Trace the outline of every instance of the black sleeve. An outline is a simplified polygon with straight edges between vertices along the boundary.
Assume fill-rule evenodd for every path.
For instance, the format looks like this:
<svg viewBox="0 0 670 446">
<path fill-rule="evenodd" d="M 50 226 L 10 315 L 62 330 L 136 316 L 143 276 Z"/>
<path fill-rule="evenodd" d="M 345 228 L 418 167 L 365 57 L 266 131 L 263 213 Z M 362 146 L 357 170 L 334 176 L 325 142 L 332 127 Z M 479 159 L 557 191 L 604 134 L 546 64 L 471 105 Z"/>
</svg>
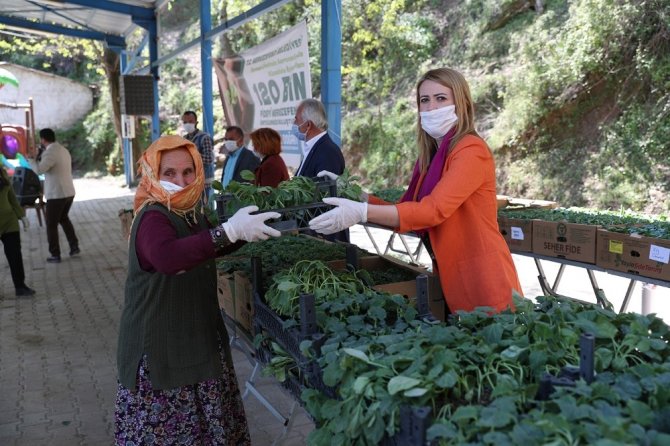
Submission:
<svg viewBox="0 0 670 446">
<path fill-rule="evenodd" d="M 237 173 L 234 176 L 233 180 L 240 182 L 247 182 L 241 176 L 241 172 L 245 170 L 250 170 L 253 174 L 260 164 L 260 160 L 252 153 L 246 148 L 242 148 L 238 150 L 245 150 L 245 152 L 241 153 L 236 168 Z"/>
<path fill-rule="evenodd" d="M 318 159 L 315 159 L 315 174 L 323 170 L 327 170 L 337 175 L 341 175 L 343 173 L 345 166 L 344 159 L 340 149 L 333 145 L 320 153 Z"/>
</svg>

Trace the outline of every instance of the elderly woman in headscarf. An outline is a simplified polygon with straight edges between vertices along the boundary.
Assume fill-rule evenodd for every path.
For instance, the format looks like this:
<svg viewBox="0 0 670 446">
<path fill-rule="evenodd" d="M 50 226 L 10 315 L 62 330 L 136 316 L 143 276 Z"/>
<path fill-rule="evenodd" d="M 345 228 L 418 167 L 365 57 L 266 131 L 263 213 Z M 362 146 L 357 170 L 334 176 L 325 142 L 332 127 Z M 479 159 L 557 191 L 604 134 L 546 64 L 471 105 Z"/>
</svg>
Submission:
<svg viewBox="0 0 670 446">
<path fill-rule="evenodd" d="M 281 235 L 264 222 L 279 215 L 275 213 L 249 214 L 258 210 L 254 205 L 241 209 L 222 225 L 211 228 L 203 214 L 200 201 L 205 181 L 202 161 L 194 144 L 178 136 L 164 136 L 153 143 L 139 160 L 141 179 L 134 201 L 135 216 L 130 234 L 128 275 L 125 288 L 125 302 L 121 318 L 117 357 L 119 378 L 115 418 L 115 444 L 177 444 L 237 445 L 250 443 L 248 428 L 229 348 L 228 336 L 218 308 L 216 281 L 215 257 L 234 251 L 245 241 L 250 242 Z"/>
</svg>

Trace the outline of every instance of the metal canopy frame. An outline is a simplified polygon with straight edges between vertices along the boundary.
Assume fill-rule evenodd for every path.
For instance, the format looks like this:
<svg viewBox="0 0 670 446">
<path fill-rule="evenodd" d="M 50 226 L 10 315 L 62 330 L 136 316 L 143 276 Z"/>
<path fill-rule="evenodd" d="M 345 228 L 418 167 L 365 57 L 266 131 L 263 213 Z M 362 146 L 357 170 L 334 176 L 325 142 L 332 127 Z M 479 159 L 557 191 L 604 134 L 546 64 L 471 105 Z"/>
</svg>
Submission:
<svg viewBox="0 0 670 446">
<path fill-rule="evenodd" d="M 119 54 L 122 74 L 139 73 L 150 73 L 153 78 L 154 100 L 154 113 L 152 117 L 152 141 L 160 137 L 158 79 L 160 66 L 196 45 L 200 44 L 202 83 L 203 130 L 213 134 L 214 124 L 213 120 L 212 39 L 222 33 L 240 26 L 293 0 L 266 0 L 235 17 L 212 28 L 211 0 L 200 0 L 200 36 L 159 58 L 157 43 L 158 39 L 156 13 L 168 0 L 2 0 L 0 7 L 0 23 L 10 28 L 39 33 L 47 33 L 100 41 Z M 328 117 L 329 131 L 334 141 L 340 146 L 341 140 L 341 0 L 322 0 L 321 59 L 321 95 Z M 138 26 L 146 32 L 138 48 L 131 51 L 127 49 L 126 39 Z M 128 186 L 134 181 L 132 161 L 129 156 L 124 156 L 124 167 Z M 147 44 L 149 48 L 149 63 L 137 69 Z M 130 140 L 124 139 L 124 155 L 130 155 Z"/>
</svg>

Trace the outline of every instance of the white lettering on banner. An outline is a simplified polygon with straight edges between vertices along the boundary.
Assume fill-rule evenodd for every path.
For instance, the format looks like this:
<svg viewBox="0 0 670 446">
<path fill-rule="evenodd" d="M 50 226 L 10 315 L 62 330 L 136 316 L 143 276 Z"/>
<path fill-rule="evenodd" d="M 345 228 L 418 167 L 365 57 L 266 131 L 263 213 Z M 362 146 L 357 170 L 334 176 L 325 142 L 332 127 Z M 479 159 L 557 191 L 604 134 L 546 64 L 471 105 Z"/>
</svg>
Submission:
<svg viewBox="0 0 670 446">
<path fill-rule="evenodd" d="M 670 262 L 670 249 L 655 245 L 652 244 L 650 247 L 650 252 L 649 259 L 667 264 Z"/>
<path fill-rule="evenodd" d="M 522 228 L 512 226 L 511 229 L 511 239 L 516 240 L 524 240 L 524 234 Z"/>
</svg>

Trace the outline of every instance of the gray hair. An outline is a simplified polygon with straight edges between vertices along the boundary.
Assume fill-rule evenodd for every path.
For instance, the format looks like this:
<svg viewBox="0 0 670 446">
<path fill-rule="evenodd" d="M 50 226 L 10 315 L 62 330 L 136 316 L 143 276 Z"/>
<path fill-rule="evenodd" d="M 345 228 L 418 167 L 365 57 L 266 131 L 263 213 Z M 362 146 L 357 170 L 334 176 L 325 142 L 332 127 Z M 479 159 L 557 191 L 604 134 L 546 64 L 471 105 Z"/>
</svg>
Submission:
<svg viewBox="0 0 670 446">
<path fill-rule="evenodd" d="M 301 115 L 303 122 L 310 121 L 318 128 L 324 131 L 328 130 L 328 120 L 327 120 L 325 108 L 319 100 L 309 98 L 311 99 L 306 99 L 300 103 L 299 107 L 301 107 Z"/>
</svg>

